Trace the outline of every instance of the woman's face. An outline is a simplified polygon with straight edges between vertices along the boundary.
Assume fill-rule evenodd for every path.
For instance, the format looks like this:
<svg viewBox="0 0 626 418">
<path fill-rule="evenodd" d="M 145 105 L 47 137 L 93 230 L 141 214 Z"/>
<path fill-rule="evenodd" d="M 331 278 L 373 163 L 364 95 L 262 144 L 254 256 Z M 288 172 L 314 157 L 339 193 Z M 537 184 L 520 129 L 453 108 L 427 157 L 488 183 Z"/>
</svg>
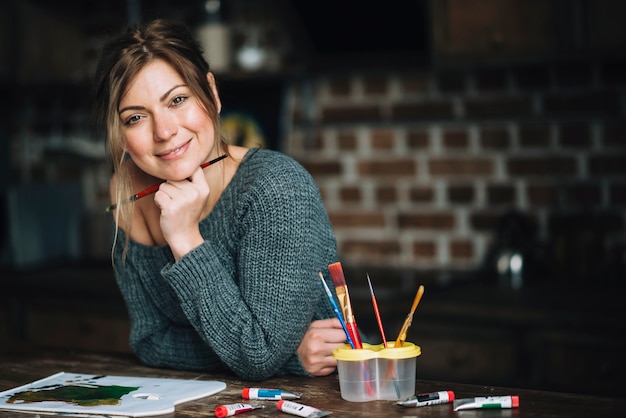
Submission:
<svg viewBox="0 0 626 418">
<path fill-rule="evenodd" d="M 160 179 L 182 180 L 191 176 L 192 172 L 208 159 L 215 144 L 215 132 L 211 118 L 201 106 L 184 80 L 168 63 L 162 60 L 155 60 L 144 67 L 131 82 L 128 89 L 120 100 L 119 111 L 126 150 L 139 168 L 149 174 Z"/>
</svg>

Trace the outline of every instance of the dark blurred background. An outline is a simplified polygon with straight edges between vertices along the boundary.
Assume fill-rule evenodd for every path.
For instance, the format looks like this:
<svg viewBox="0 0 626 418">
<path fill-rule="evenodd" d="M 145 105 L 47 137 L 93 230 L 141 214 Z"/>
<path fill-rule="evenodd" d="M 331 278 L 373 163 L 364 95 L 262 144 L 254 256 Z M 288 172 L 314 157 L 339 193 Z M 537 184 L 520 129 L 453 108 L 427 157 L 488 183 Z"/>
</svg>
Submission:
<svg viewBox="0 0 626 418">
<path fill-rule="evenodd" d="M 110 169 L 104 153 L 104 135 L 91 124 L 91 80 L 102 43 L 129 23 L 160 17 L 182 20 L 196 31 L 218 80 L 223 106 L 222 133 L 235 143 L 279 149 L 302 162 L 318 182 L 337 235 L 338 247 L 360 326 L 372 342 L 379 342 L 365 277 L 372 277 L 388 339 L 395 337 L 420 283 L 427 289 L 407 338 L 423 348 L 418 364 L 418 378 L 622 396 L 619 378 L 626 374 L 626 315 L 621 293 L 626 277 L 626 53 L 625 2 L 614 0 L 392 0 L 375 7 L 359 1 L 235 0 L 143 0 L 78 1 L 6 0 L 0 3 L 0 189 L 0 345 L 20 344 L 106 351 L 128 351 L 128 320 L 110 265 L 112 222 L 106 213 Z"/>
</svg>

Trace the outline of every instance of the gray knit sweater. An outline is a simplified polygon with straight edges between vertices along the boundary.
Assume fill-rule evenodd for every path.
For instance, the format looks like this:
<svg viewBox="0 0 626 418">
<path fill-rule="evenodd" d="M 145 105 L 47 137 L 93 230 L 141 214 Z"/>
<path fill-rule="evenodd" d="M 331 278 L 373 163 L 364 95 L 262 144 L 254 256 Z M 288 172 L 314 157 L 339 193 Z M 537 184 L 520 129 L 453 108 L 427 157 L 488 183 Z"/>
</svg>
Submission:
<svg viewBox="0 0 626 418">
<path fill-rule="evenodd" d="M 307 375 L 296 354 L 296 350 L 311 320 L 333 317 L 333 312 L 318 275 L 321 270 L 333 290 L 327 266 L 336 261 L 336 241 L 317 186 L 306 170 L 290 157 L 275 151 L 265 150 L 250 150 L 212 211 L 199 225 L 205 242 L 176 262 L 168 246 L 158 247 L 141 245 L 131 240 L 126 260 L 121 260 L 125 237 L 121 229 L 114 252 L 115 276 L 127 305 L 131 324 L 130 344 L 141 361 L 151 366 L 210 371 L 229 369 L 244 379 L 261 380 L 280 374 Z"/>
</svg>

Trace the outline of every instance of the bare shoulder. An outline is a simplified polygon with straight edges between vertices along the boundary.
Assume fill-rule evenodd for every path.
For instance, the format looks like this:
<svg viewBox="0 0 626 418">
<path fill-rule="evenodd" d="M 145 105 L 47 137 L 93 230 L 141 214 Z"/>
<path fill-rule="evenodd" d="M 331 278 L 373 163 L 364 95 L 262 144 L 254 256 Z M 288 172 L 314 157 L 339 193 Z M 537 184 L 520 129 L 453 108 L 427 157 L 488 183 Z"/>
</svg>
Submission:
<svg viewBox="0 0 626 418">
<path fill-rule="evenodd" d="M 243 159 L 249 150 L 249 148 L 242 147 L 240 146 L 230 145 L 228 149 L 229 155 L 235 160 L 239 162 Z"/>
<path fill-rule="evenodd" d="M 246 156 L 246 155 L 250 150 L 249 148 L 241 147 L 242 146 L 228 145 L 228 152 L 229 158 L 227 159 L 227 163 L 231 168 L 233 172 L 237 170 L 239 166 Z"/>
</svg>

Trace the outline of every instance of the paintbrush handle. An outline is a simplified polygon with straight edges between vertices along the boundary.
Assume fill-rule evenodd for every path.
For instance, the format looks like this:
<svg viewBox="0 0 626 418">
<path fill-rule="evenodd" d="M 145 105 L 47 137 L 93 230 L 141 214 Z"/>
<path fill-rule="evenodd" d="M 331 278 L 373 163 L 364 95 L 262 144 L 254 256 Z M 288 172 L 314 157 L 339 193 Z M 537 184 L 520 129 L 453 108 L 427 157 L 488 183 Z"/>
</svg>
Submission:
<svg viewBox="0 0 626 418">
<path fill-rule="evenodd" d="M 319 276 L 321 280 L 326 293 L 337 318 L 339 321 L 343 329 L 349 344 L 353 349 L 356 348 L 353 340 L 348 329 L 337 304 L 334 299 L 332 294 L 321 272 L 319 272 Z"/>
<path fill-rule="evenodd" d="M 142 191 L 128 198 L 127 202 L 133 202 L 144 197 L 156 192 L 160 186 L 164 182 L 162 182 L 149 187 Z M 200 167 L 203 169 L 227 157 L 229 155 L 225 154 L 214 159 L 204 163 L 202 163 Z M 118 204 L 114 203 L 107 207 L 106 210 L 107 213 L 117 208 Z"/>
<path fill-rule="evenodd" d="M 413 317 L 413 313 L 409 313 L 406 318 L 395 342 L 394 347 L 401 347 L 403 344 L 405 342 L 408 330 L 412 322 Z"/>
<path fill-rule="evenodd" d="M 406 318 L 402 327 L 395 342 L 394 347 L 401 347 L 406 339 L 407 334 L 408 330 L 411 325 L 414 313 L 423 295 L 424 291 L 424 286 L 420 285 L 416 294 L 410 311 Z"/>
<path fill-rule="evenodd" d="M 161 183 L 152 186 L 134 195 L 129 200 L 134 201 L 156 192 L 159 188 L 161 184 Z"/>
<path fill-rule="evenodd" d="M 226 154 L 224 154 L 211 160 L 207 162 L 203 163 L 202 163 L 200 167 L 203 169 L 227 157 L 228 155 Z"/>
<path fill-rule="evenodd" d="M 355 349 L 356 347 L 355 342 L 354 344 L 354 339 L 352 338 L 351 331 L 348 327 L 348 324 L 346 324 L 342 317 L 338 307 L 332 298 L 332 294 L 331 297 L 331 303 L 336 316 L 340 322 L 346 336 L 346 338 L 351 348 Z"/>
<path fill-rule="evenodd" d="M 424 286 L 422 285 L 420 285 L 417 292 L 412 305 L 411 309 L 411 313 L 412 315 L 415 311 L 424 293 Z"/>
<path fill-rule="evenodd" d="M 361 340 L 359 331 L 356 322 L 352 321 L 353 322 L 346 322 L 346 326 L 351 337 L 354 343 L 354 348 L 359 349 L 363 348 L 362 347 L 362 340 Z"/>
<path fill-rule="evenodd" d="M 387 343 L 386 338 L 384 331 L 380 314 L 376 299 L 372 294 L 372 302 L 374 309 L 375 315 L 381 336 L 384 347 L 387 347 Z"/>
<path fill-rule="evenodd" d="M 385 334 L 377 302 L 377 300 L 374 293 L 373 288 L 369 274 L 367 274 L 367 278 L 371 296 L 372 303 L 375 315 L 381 336 L 384 347 L 387 347 L 387 343 Z"/>
<path fill-rule="evenodd" d="M 362 343 L 358 329 L 352 310 L 349 294 L 345 286 L 336 286 L 336 291 L 343 313 L 345 322 L 351 337 L 354 343 L 356 349 L 362 348 Z"/>
</svg>

